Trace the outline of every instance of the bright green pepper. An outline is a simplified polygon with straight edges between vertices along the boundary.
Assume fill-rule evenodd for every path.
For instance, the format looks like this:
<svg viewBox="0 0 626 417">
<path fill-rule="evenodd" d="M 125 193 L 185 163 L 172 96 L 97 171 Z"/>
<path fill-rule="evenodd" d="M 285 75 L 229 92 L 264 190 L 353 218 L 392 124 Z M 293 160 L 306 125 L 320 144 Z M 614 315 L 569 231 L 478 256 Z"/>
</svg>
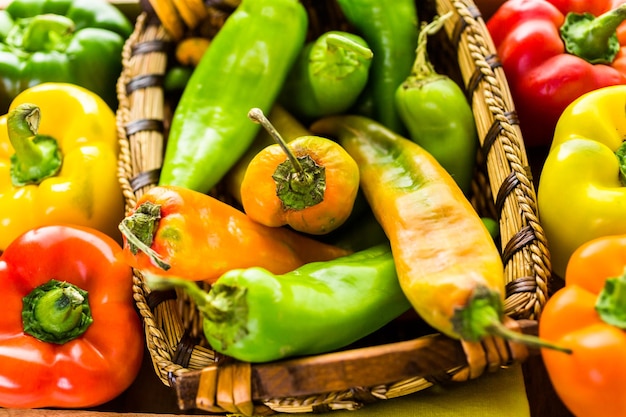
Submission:
<svg viewBox="0 0 626 417">
<path fill-rule="evenodd" d="M 342 113 L 351 108 L 367 84 L 373 53 L 364 40 L 359 36 L 344 31 L 330 31 L 323 34 L 313 41 L 306 44 L 289 74 L 280 95 L 279 100 L 286 109 L 302 120 L 308 121 L 323 116 Z"/>
<path fill-rule="evenodd" d="M 430 23 L 424 25 L 419 34 L 415 62 L 412 72 L 396 91 L 396 104 L 398 112 L 407 129 L 411 139 L 432 154 L 435 158 L 451 175 L 464 193 L 469 196 L 473 176 L 477 149 L 479 141 L 472 109 L 462 88 L 449 76 L 437 72 L 427 56 L 427 37 L 437 32 L 451 13 L 437 18 Z"/>
<path fill-rule="evenodd" d="M 147 276 L 147 283 L 152 289 L 180 286 L 192 297 L 204 317 L 203 330 L 208 342 L 218 352 L 246 362 L 265 362 L 293 356 L 320 354 L 342 348 L 370 334 L 410 309 L 410 305 L 399 285 L 389 244 L 382 244 L 331 261 L 308 263 L 293 271 L 282 275 L 274 275 L 259 267 L 231 270 L 220 277 L 207 293 L 201 290 L 195 283 L 185 280 Z"/>
<path fill-rule="evenodd" d="M 415 57 L 415 47 L 418 35 L 418 15 L 415 0 L 336 0 L 339 6 L 348 21 L 365 40 L 373 51 L 374 57 L 372 61 L 369 80 L 361 99 L 368 102 L 371 97 L 371 104 L 373 113 L 371 117 L 391 129 L 399 133 L 404 133 L 405 129 L 396 109 L 394 101 L 395 91 L 410 73 Z"/>
<path fill-rule="evenodd" d="M 117 108 L 116 83 L 122 69 L 121 54 L 125 40 L 132 33 L 133 25 L 116 7 L 103 0 L 12 0 L 5 10 L 0 10 L 0 113 L 6 113 L 11 102 L 22 90 L 46 82 L 63 82 L 77 84 L 90 90 L 103 98 L 112 109 Z"/>
<path fill-rule="evenodd" d="M 167 143 L 159 184 L 181 186 L 200 192 L 209 192 L 246 151 L 253 142 L 260 126 L 250 122 L 247 115 L 250 109 L 256 107 L 267 113 L 271 110 L 290 69 L 304 44 L 308 27 L 308 17 L 305 7 L 297 0 L 243 0 L 234 12 L 230 15 L 205 52 L 190 78 L 175 110 Z"/>
</svg>

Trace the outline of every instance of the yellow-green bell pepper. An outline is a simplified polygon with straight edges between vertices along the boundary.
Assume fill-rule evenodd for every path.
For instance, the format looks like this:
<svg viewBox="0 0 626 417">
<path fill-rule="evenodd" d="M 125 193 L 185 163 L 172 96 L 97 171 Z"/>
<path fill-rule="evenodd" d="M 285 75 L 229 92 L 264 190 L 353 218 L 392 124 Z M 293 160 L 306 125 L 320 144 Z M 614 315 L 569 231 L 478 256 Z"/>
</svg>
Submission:
<svg viewBox="0 0 626 417">
<path fill-rule="evenodd" d="M 547 239 L 552 261 L 553 271 L 558 277 L 564 277 L 567 263 L 574 250 L 585 242 L 600 236 L 626 233 L 626 146 L 624 141 L 626 137 L 626 85 L 619 85 L 594 90 L 582 96 L 569 105 L 561 115 L 556 126 L 553 141 L 540 175 L 537 198 L 539 214 Z"/>
<path fill-rule="evenodd" d="M 8 113 L 0 118 L 0 251 L 4 250 L 13 239 L 30 228 L 61 223 L 87 226 L 100 230 L 121 242 L 117 226 L 124 217 L 124 201 L 117 177 L 117 163 L 118 147 L 115 115 L 102 98 L 82 87 L 66 83 L 44 83 L 21 92 L 12 102 Z"/>
</svg>

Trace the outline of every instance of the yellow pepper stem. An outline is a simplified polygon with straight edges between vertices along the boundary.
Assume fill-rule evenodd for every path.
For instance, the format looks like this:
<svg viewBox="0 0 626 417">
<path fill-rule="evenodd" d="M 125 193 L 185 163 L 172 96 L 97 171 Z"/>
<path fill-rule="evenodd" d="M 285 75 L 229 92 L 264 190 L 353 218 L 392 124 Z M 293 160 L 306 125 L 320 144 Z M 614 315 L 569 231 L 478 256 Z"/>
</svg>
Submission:
<svg viewBox="0 0 626 417">
<path fill-rule="evenodd" d="M 37 134 L 40 120 L 40 108 L 33 104 L 27 103 L 18 106 L 8 114 L 7 120 L 8 136 L 15 152 L 11 157 L 11 178 L 13 185 L 17 187 L 29 184 L 38 184 L 46 178 L 56 175 L 62 166 L 62 155 L 56 140 L 49 136 Z"/>
</svg>

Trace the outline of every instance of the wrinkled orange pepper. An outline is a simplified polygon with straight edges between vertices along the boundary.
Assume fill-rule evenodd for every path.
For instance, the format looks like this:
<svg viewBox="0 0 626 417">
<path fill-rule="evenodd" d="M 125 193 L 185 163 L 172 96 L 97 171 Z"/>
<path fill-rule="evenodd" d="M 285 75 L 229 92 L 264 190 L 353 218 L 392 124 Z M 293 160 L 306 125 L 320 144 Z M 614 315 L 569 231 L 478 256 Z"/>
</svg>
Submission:
<svg viewBox="0 0 626 417">
<path fill-rule="evenodd" d="M 244 211 L 253 220 L 270 227 L 290 226 L 297 231 L 317 235 L 329 233 L 345 223 L 352 211 L 359 188 L 359 168 L 355 161 L 338 143 L 326 138 L 309 135 L 296 138 L 288 143 L 284 140 L 259 109 L 253 109 L 250 113 L 250 117 L 263 125 L 277 143 L 268 146 L 261 150 L 249 163 L 241 185 L 241 198 Z"/>
<path fill-rule="evenodd" d="M 140 271 L 146 271 L 162 276 L 175 276 L 195 281 L 213 282 L 225 272 L 235 268 L 262 267 L 275 274 L 290 272 L 308 262 L 330 260 L 348 254 L 347 250 L 312 239 L 286 228 L 271 228 L 255 222 L 238 209 L 211 196 L 180 186 L 157 186 L 139 197 L 135 208 L 119 225 L 125 241 L 124 252 L 129 264 Z"/>
<path fill-rule="evenodd" d="M 571 349 L 571 355 L 543 349 L 542 356 L 551 381 L 558 395 L 570 411 L 578 417 L 620 417 L 626 415 L 626 356 L 626 235 L 612 235 L 594 239 L 583 244 L 573 253 L 567 266 L 565 277 L 566 285 L 552 296 L 545 305 L 539 324 L 539 337 Z"/>
</svg>

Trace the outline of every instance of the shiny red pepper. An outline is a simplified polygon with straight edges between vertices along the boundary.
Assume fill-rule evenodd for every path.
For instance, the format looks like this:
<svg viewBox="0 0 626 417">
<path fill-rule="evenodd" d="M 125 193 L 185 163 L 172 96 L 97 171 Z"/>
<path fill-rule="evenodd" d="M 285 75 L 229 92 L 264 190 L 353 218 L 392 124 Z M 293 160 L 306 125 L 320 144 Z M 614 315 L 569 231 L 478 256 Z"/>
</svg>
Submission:
<svg viewBox="0 0 626 417">
<path fill-rule="evenodd" d="M 525 142 L 529 146 L 550 145 L 558 117 L 567 105 L 586 92 L 607 86 L 626 83 L 626 26 L 622 23 L 626 18 L 626 0 L 509 0 L 504 2 L 487 22 L 487 27 L 495 45 L 503 67 L 519 117 L 520 125 Z"/>
<path fill-rule="evenodd" d="M 45 407 L 84 408 L 99 405 L 111 400 L 130 386 L 139 371 L 143 355 L 143 333 L 140 319 L 135 310 L 132 295 L 132 273 L 130 267 L 120 259 L 121 247 L 113 239 L 96 230 L 73 226 L 48 226 L 28 231 L 9 245 L 0 258 L 0 291 L 2 295 L 2 313 L 0 317 L 0 408 L 38 408 Z"/>
</svg>

